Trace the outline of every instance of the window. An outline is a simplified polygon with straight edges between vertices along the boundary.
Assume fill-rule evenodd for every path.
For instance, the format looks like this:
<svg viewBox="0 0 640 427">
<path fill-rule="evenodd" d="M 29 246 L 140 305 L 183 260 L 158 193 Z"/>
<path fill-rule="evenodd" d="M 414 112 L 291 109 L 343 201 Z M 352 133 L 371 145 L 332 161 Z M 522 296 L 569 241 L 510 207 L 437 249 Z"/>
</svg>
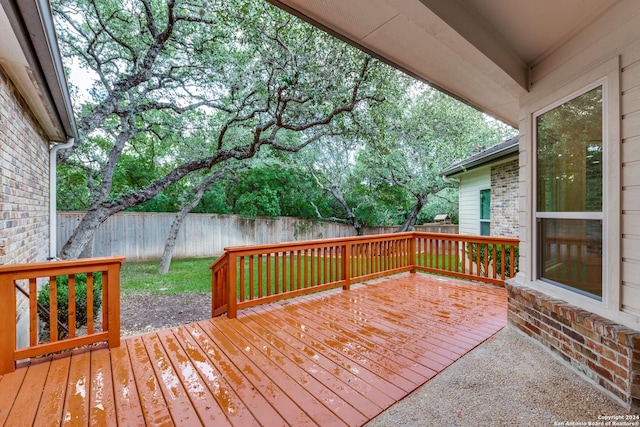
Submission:
<svg viewBox="0 0 640 427">
<path fill-rule="evenodd" d="M 480 235 L 485 236 L 490 236 L 490 209 L 491 189 L 480 190 Z"/>
<path fill-rule="evenodd" d="M 602 298 L 603 219 L 603 86 L 599 85 L 564 103 L 537 116 L 535 121 L 536 139 L 536 215 L 538 235 L 538 276 L 542 279 L 598 299 Z"/>
</svg>

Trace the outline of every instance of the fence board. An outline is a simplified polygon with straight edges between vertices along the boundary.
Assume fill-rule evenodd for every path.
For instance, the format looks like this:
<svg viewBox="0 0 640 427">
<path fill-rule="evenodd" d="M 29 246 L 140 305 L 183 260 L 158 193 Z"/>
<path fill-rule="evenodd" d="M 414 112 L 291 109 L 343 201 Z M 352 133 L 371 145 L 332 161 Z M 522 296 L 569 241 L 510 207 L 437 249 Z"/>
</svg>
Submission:
<svg viewBox="0 0 640 427">
<path fill-rule="evenodd" d="M 255 219 L 244 218 L 236 215 L 188 214 L 177 238 L 173 258 L 186 258 L 213 257 L 223 254 L 225 247 L 356 236 L 355 229 L 350 226 L 330 222 L 314 221 L 288 217 L 259 217 Z M 81 257 L 126 256 L 128 261 L 159 260 L 162 254 L 166 238 L 175 215 L 171 213 L 138 213 L 128 212 L 114 215 L 102 224 L 83 253 Z M 84 216 L 83 212 L 57 212 L 57 243 L 58 253 Z M 459 231 L 457 225 L 416 226 L 417 231 L 455 234 Z M 394 232 L 398 227 L 379 227 L 364 229 L 367 235 Z"/>
</svg>

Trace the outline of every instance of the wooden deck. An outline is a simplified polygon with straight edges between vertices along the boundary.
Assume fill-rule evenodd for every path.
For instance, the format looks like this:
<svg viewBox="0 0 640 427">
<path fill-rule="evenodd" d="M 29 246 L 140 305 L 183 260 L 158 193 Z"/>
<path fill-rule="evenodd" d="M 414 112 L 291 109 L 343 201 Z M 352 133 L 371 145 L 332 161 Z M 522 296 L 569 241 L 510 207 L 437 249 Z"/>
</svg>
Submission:
<svg viewBox="0 0 640 427">
<path fill-rule="evenodd" d="M 357 285 L 348 291 L 334 290 L 240 311 L 237 319 L 217 318 L 122 340 L 120 348 L 78 351 L 40 361 L 0 377 L 0 424 L 11 426 L 42 425 L 166 425 L 305 426 L 362 425 L 427 381 L 467 352 L 494 334 L 506 324 L 506 292 L 502 288 L 419 274 L 408 273 Z"/>
</svg>

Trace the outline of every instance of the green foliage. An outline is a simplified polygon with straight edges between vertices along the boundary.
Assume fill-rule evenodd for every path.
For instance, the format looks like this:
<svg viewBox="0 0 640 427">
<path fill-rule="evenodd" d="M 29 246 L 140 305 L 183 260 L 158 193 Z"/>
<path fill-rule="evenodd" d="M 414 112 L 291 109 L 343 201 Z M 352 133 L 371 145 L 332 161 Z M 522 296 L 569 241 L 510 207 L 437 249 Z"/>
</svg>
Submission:
<svg viewBox="0 0 640 427">
<path fill-rule="evenodd" d="M 417 224 L 429 223 L 434 221 L 435 216 L 439 214 L 448 214 L 451 218 L 452 223 L 457 224 L 459 221 L 459 216 L 458 211 L 459 207 L 458 200 L 458 188 L 456 187 L 442 189 L 436 197 L 430 197 L 428 203 L 423 208 L 418 219 Z"/>
<path fill-rule="evenodd" d="M 87 274 L 75 274 L 75 297 L 76 329 L 86 325 L 88 321 L 87 312 Z M 68 325 L 69 308 L 69 276 L 58 276 L 56 279 L 56 296 L 58 313 L 57 318 L 60 323 L 64 325 Z M 94 318 L 97 316 L 102 304 L 102 273 L 93 273 L 93 308 Z M 50 309 L 50 284 L 46 283 L 38 293 L 37 301 L 45 308 Z M 49 328 L 49 315 L 39 308 L 38 312 L 40 320 Z M 64 331 L 59 327 L 59 338 L 64 337 Z"/>
<path fill-rule="evenodd" d="M 200 202 L 192 211 L 194 213 L 205 213 L 228 214 L 233 213 L 232 210 L 227 201 L 226 190 L 226 182 L 218 182 L 208 189 L 204 194 Z"/>
<path fill-rule="evenodd" d="M 280 216 L 280 208 L 278 200 L 277 193 L 268 186 L 257 191 L 249 193 L 245 193 L 240 196 L 236 202 L 236 207 L 235 211 L 239 214 L 252 218 L 254 218 L 260 214 L 268 216 Z"/>
<path fill-rule="evenodd" d="M 205 172 L 232 161 L 233 179 L 217 181 L 204 195 L 193 212 L 269 216 L 281 215 L 312 219 L 329 218 L 365 226 L 399 225 L 418 203 L 427 203 L 416 216 L 418 223 L 429 221 L 439 212 L 456 216 L 455 194 L 444 195 L 449 201 L 431 197 L 449 186 L 440 179 L 440 171 L 451 164 L 512 134 L 513 130 L 471 108 L 379 62 L 369 61 L 365 54 L 265 2 L 249 0 L 171 2 L 55 0 L 51 3 L 60 33 L 60 43 L 71 72 L 70 81 L 84 84 L 74 89 L 80 135 L 71 155 L 66 155 L 58 173 L 58 209 L 117 212 L 120 207 L 133 211 L 176 212 L 189 201 Z M 332 116 L 333 111 L 350 103 L 357 85 L 358 103 L 352 110 Z M 154 34 L 167 30 L 167 40 L 154 39 Z M 182 175 L 175 172 L 187 164 L 192 169 Z M 311 141 L 302 153 L 289 153 Z M 250 166 L 238 171 L 241 162 Z"/>
<path fill-rule="evenodd" d="M 502 245 L 491 245 L 472 243 L 466 243 L 466 250 L 474 264 L 478 261 L 478 255 L 482 271 L 484 269 L 485 257 L 490 265 L 494 260 L 496 264 L 496 271 L 498 275 L 502 275 L 502 262 L 503 252 Z M 511 251 L 514 250 L 514 273 L 519 272 L 519 247 L 506 246 L 504 250 L 504 261 L 505 271 L 508 275 L 511 267 Z M 496 246 L 496 256 L 495 261 L 493 258 L 493 247 Z"/>
</svg>

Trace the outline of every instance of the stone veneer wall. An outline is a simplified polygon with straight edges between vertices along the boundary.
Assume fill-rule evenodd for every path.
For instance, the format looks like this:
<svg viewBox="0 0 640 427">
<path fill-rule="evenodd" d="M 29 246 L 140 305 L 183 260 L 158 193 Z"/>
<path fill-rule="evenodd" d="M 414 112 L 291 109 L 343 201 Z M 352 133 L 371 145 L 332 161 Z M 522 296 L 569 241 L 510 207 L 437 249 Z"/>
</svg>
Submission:
<svg viewBox="0 0 640 427">
<path fill-rule="evenodd" d="M 44 261 L 48 258 L 49 240 L 49 162 L 48 141 L 39 125 L 13 83 L 0 67 L 0 265 Z M 28 345 L 28 318 L 27 314 L 28 300 L 20 294 L 17 299 L 18 309 L 18 348 Z"/>
<path fill-rule="evenodd" d="M 518 285 L 508 284 L 508 323 L 534 339 L 596 384 L 620 400 L 633 411 L 640 413 L 640 332 L 628 328 L 540 292 Z"/>
<path fill-rule="evenodd" d="M 510 237 L 518 237 L 518 196 L 519 162 L 517 158 L 513 160 L 496 166 L 491 168 L 491 225 L 491 236 Z"/>
</svg>

